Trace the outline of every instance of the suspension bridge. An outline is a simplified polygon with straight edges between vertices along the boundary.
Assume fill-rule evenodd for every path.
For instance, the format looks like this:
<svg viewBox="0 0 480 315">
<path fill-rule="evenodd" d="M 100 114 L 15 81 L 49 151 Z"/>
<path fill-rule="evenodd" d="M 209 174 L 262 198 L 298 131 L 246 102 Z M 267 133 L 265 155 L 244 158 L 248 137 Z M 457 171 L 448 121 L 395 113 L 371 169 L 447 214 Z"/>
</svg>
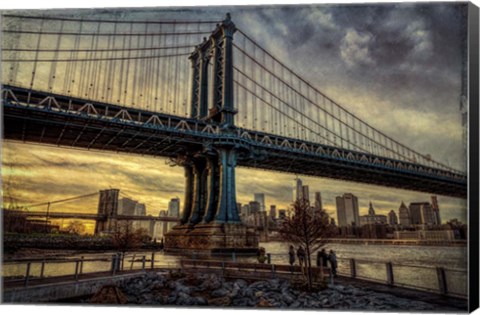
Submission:
<svg viewBox="0 0 480 315">
<path fill-rule="evenodd" d="M 467 197 L 467 178 L 465 174 L 414 150 L 378 130 L 330 98 L 265 49 L 247 31 L 236 28 L 229 14 L 221 21 L 135 21 L 4 14 L 3 45 L 3 81 L 2 96 L 6 139 L 25 142 L 166 157 L 173 164 L 185 168 L 185 197 L 181 222 L 166 240 L 167 247 L 184 248 L 248 247 L 255 245 L 255 237 L 241 224 L 236 203 L 235 182 L 235 167 L 240 166 L 330 178 L 418 191 L 462 198 Z"/>
</svg>

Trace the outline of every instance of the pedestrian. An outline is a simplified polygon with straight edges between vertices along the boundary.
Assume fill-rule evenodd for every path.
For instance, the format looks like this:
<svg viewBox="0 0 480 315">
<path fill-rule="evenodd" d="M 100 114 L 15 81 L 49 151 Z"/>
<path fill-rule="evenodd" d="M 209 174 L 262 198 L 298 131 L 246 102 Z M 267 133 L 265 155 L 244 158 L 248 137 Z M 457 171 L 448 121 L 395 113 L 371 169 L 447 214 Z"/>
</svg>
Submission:
<svg viewBox="0 0 480 315">
<path fill-rule="evenodd" d="M 294 246 L 292 245 L 290 245 L 288 254 L 289 256 L 289 263 L 292 268 L 295 262 L 295 253 Z"/>
<path fill-rule="evenodd" d="M 258 262 L 263 264 L 265 262 L 266 258 L 266 252 L 265 248 L 261 247 L 260 247 L 257 252 L 257 258 Z"/>
<path fill-rule="evenodd" d="M 325 249 L 323 248 L 322 250 L 318 252 L 317 257 L 317 267 L 323 266 L 321 267 L 327 267 L 328 265 L 328 254 L 327 254 Z"/>
<path fill-rule="evenodd" d="M 328 258 L 330 262 L 332 273 L 335 278 L 337 274 L 337 260 L 335 252 L 332 250 L 331 249 Z"/>
</svg>

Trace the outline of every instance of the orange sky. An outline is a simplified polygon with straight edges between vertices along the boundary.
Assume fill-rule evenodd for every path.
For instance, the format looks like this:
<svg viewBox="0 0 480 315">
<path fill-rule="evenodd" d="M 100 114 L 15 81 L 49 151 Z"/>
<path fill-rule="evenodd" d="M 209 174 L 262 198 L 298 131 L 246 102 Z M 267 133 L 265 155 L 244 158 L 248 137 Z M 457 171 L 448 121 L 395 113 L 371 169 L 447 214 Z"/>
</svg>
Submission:
<svg viewBox="0 0 480 315">
<path fill-rule="evenodd" d="M 148 214 L 157 216 L 159 211 L 167 209 L 169 199 L 179 196 L 183 205 L 184 180 L 183 168 L 166 166 L 165 159 L 143 156 L 59 148 L 51 146 L 42 146 L 6 141 L 3 147 L 2 168 L 4 196 L 6 202 L 13 197 L 18 205 L 25 205 L 56 200 L 93 193 L 107 188 L 118 188 L 123 194 L 146 204 Z M 359 198 L 360 214 L 367 214 L 368 204 L 371 200 L 378 214 L 386 214 L 393 208 L 396 212 L 402 200 L 406 203 L 421 201 L 430 201 L 430 194 L 321 178 L 306 177 L 302 176 L 303 183 L 310 186 L 311 199 L 316 191 L 321 191 L 324 207 L 336 219 L 335 196 L 351 191 Z M 267 210 L 273 203 L 279 208 L 286 208 L 291 204 L 293 186 L 295 175 L 242 168 L 237 168 L 237 190 L 238 202 L 247 203 L 253 199 L 253 193 L 265 193 Z M 442 221 L 456 218 L 466 222 L 466 201 L 454 198 L 438 196 Z M 50 211 L 95 212 L 98 200 L 95 196 L 79 200 L 51 206 Z M 93 228 L 93 224 L 88 224 L 89 231 Z M 34 210 L 45 210 L 45 206 Z"/>
</svg>

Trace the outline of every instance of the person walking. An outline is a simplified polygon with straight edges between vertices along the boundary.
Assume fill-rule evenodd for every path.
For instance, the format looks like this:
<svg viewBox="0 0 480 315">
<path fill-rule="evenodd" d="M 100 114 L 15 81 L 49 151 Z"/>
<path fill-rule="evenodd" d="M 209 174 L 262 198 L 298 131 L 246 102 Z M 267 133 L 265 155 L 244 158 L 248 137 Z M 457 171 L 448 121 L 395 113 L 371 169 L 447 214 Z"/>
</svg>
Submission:
<svg viewBox="0 0 480 315">
<path fill-rule="evenodd" d="M 289 256 L 289 263 L 292 268 L 295 262 L 295 253 L 294 246 L 292 245 L 290 245 L 288 254 Z"/>
<path fill-rule="evenodd" d="M 323 266 L 321 267 L 327 267 L 328 265 L 328 254 L 327 254 L 325 249 L 323 248 L 322 250 L 318 252 L 317 257 L 317 267 Z"/>
<path fill-rule="evenodd" d="M 332 250 L 330 250 L 328 258 L 330 262 L 332 273 L 332 274 L 335 278 L 337 275 L 337 260 L 335 252 Z"/>
</svg>

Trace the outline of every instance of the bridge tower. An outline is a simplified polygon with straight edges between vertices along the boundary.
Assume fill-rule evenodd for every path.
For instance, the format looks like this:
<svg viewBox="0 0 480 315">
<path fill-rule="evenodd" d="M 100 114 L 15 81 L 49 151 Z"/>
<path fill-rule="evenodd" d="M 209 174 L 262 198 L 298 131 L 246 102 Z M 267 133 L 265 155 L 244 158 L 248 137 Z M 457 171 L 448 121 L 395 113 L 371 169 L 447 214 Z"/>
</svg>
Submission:
<svg viewBox="0 0 480 315">
<path fill-rule="evenodd" d="M 237 112 L 234 107 L 233 82 L 233 56 L 232 47 L 233 35 L 236 30 L 235 25 L 231 20 L 230 13 L 216 28 L 208 39 L 204 38 L 203 42 L 197 46 L 189 58 L 192 66 L 191 97 L 191 118 L 207 121 L 217 128 L 218 138 L 214 141 L 205 143 L 201 149 L 196 151 L 186 148 L 185 153 L 177 157 L 175 163 L 184 167 L 186 184 L 182 221 L 165 236 L 165 246 L 167 250 L 206 250 L 214 252 L 219 251 L 254 251 L 258 246 L 258 237 L 255 231 L 246 227 L 240 220 L 236 199 L 235 170 L 238 158 L 249 154 L 250 149 L 231 142 L 228 136 L 234 132 L 234 116 Z"/>
<path fill-rule="evenodd" d="M 101 190 L 99 196 L 98 212 L 99 218 L 96 222 L 95 227 L 95 234 L 113 231 L 115 227 L 117 222 L 116 218 L 118 214 L 118 203 L 119 189 L 110 189 L 108 190 Z"/>
</svg>

